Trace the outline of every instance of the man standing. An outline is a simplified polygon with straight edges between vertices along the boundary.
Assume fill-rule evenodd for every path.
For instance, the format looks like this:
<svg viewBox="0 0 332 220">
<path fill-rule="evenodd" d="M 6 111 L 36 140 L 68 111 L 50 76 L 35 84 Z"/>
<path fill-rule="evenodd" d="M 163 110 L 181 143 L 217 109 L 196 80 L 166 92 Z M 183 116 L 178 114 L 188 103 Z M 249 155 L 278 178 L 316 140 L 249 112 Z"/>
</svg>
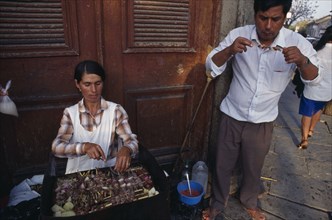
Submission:
<svg viewBox="0 0 332 220">
<path fill-rule="evenodd" d="M 300 70 L 303 81 L 314 84 L 319 82 L 321 78 L 318 69 L 317 55 L 311 44 L 299 34 L 282 27 L 293 0 L 254 0 L 255 24 L 237 28 L 231 31 L 226 37 L 208 56 L 206 62 L 206 69 L 211 72 L 211 77 L 216 77 L 224 72 L 228 61 L 232 61 L 233 76 L 228 94 L 223 100 L 220 107 L 222 113 L 218 137 L 218 142 L 216 152 L 216 165 L 212 185 L 212 194 L 210 204 L 210 208 L 203 213 L 203 219 L 223 219 L 223 212 L 229 198 L 230 179 L 238 157 L 241 161 L 243 176 L 240 195 L 240 201 L 247 212 L 254 219 L 264 220 L 265 216 L 257 206 L 261 172 L 266 154 L 268 153 L 272 137 L 273 123 L 278 114 L 278 100 L 290 81 L 296 68 Z"/>
</svg>

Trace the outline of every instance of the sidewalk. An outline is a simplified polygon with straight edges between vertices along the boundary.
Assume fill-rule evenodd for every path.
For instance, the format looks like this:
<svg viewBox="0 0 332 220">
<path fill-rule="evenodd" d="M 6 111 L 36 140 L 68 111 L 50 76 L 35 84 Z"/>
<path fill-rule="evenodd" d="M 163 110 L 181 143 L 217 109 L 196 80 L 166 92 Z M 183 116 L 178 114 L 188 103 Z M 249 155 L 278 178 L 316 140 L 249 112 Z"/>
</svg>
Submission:
<svg viewBox="0 0 332 220">
<path fill-rule="evenodd" d="M 300 129 L 301 117 L 298 113 L 299 99 L 293 92 L 294 88 L 291 82 L 280 99 L 279 108 L 279 115 L 275 123 L 273 138 L 270 150 L 266 158 L 262 173 L 262 177 L 270 178 L 273 180 L 264 180 L 264 184 L 267 194 L 260 201 L 260 206 L 266 214 L 268 220 L 286 219 L 291 220 L 303 219 L 308 220 L 331 220 L 332 204 L 332 135 L 328 129 L 332 129 L 332 116 L 322 115 L 321 122 L 317 125 L 313 136 L 309 140 L 309 146 L 307 150 L 299 150 L 296 146 L 299 142 L 301 138 L 301 133 Z M 243 220 L 250 219 L 239 203 L 237 199 L 231 197 L 226 211 L 226 219 L 235 220 Z"/>
</svg>

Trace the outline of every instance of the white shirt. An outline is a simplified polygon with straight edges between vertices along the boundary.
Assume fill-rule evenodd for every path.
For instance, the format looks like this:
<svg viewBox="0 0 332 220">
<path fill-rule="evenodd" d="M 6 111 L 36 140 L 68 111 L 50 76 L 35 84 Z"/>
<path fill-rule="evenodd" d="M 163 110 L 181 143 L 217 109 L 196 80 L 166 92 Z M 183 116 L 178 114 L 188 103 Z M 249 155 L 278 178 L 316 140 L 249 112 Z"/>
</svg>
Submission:
<svg viewBox="0 0 332 220">
<path fill-rule="evenodd" d="M 255 123 L 269 122 L 275 120 L 278 114 L 278 102 L 282 93 L 285 89 L 293 76 L 296 65 L 286 63 L 282 52 L 271 49 L 277 45 L 284 47 L 297 46 L 304 55 L 308 57 L 313 64 L 317 66 L 318 62 L 317 55 L 310 42 L 299 34 L 284 28 L 281 29 L 277 37 L 269 48 L 261 49 L 256 30 L 255 25 L 248 25 L 246 26 L 237 28 L 231 31 L 226 37 L 208 56 L 206 60 L 206 67 L 213 77 L 220 75 L 226 69 L 226 63 L 218 68 L 212 60 L 213 55 L 231 45 L 236 38 L 240 36 L 253 40 L 253 47 L 247 47 L 247 51 L 242 53 L 237 53 L 232 60 L 233 76 L 228 94 L 221 103 L 220 110 L 226 114 L 237 120 Z M 319 74 L 313 81 L 305 81 L 308 83 L 316 83 L 321 79 Z"/>
<path fill-rule="evenodd" d="M 320 67 L 321 71 L 322 79 L 320 83 L 312 85 L 312 84 L 305 83 L 305 85 L 303 93 L 305 97 L 312 100 L 321 101 L 330 101 L 332 98 L 332 43 L 327 43 L 322 49 L 317 52 L 319 60 L 320 60 Z"/>
</svg>

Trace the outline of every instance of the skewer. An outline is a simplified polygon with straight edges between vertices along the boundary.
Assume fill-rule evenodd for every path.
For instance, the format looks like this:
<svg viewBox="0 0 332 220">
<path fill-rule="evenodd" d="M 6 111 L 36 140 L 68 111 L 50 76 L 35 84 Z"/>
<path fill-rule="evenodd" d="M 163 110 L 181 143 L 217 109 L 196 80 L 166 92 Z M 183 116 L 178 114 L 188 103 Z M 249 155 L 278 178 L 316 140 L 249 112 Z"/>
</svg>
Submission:
<svg viewBox="0 0 332 220">
<path fill-rule="evenodd" d="M 263 180 L 272 181 L 277 182 L 277 180 L 272 178 L 265 177 L 261 176 L 260 178 Z"/>
<path fill-rule="evenodd" d="M 273 50 L 277 51 L 281 51 L 282 52 L 283 51 L 283 47 L 279 45 L 277 45 L 271 49 L 273 49 Z"/>
</svg>

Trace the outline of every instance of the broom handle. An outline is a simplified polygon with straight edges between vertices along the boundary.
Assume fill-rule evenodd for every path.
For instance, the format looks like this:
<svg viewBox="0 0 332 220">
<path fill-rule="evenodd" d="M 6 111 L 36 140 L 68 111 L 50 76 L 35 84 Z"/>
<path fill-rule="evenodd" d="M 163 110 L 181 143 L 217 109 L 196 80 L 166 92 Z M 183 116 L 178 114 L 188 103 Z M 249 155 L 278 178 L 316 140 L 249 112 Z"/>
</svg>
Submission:
<svg viewBox="0 0 332 220">
<path fill-rule="evenodd" d="M 204 97 L 206 93 L 207 89 L 209 85 L 212 80 L 212 78 L 211 77 L 207 77 L 207 81 L 203 92 L 197 108 L 195 112 L 194 117 L 193 117 L 189 127 L 186 133 L 186 135 L 183 142 L 182 143 L 179 153 L 179 157 L 177 159 L 172 171 L 174 174 L 175 169 L 177 168 L 179 160 L 182 156 L 183 155 L 181 155 L 184 148 L 186 142 L 188 138 L 195 120 L 201 105 Z"/>
</svg>

